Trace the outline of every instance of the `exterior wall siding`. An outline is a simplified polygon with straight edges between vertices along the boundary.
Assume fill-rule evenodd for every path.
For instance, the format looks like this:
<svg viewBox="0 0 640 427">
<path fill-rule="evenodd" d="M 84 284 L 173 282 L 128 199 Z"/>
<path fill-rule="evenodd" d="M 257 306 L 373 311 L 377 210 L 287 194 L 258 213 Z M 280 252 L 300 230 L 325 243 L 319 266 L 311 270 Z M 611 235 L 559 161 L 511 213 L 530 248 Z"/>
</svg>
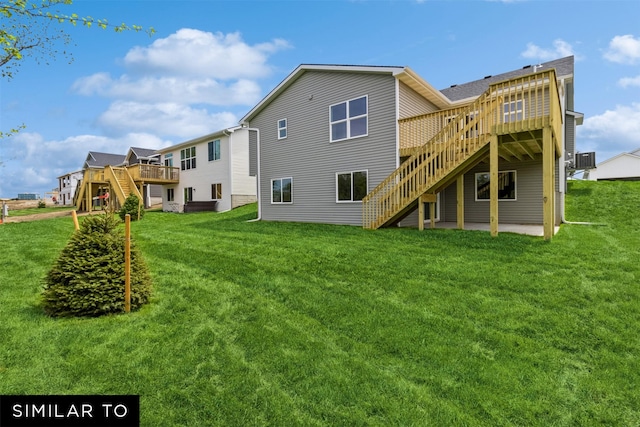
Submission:
<svg viewBox="0 0 640 427">
<path fill-rule="evenodd" d="M 435 105 L 417 93 L 412 89 L 403 83 L 399 83 L 399 119 L 411 117 L 434 112 L 439 110 Z"/>
<path fill-rule="evenodd" d="M 163 211 L 183 212 L 185 202 L 184 189 L 189 187 L 193 188 L 193 201 L 212 201 L 211 184 L 222 183 L 223 200 L 218 201 L 217 210 L 229 210 L 231 204 L 229 194 L 230 185 L 229 178 L 229 162 L 224 160 L 229 157 L 229 137 L 221 136 L 200 141 L 190 145 L 183 145 L 173 151 L 174 167 L 180 167 L 180 149 L 196 146 L 196 169 L 180 170 L 180 181 L 178 185 L 171 185 L 165 186 L 163 197 Z M 221 160 L 208 161 L 208 142 L 220 138 Z M 174 201 L 170 203 L 167 199 L 166 189 L 174 188 Z"/>
<path fill-rule="evenodd" d="M 543 220 L 542 191 L 542 165 L 541 160 L 534 160 L 523 162 L 507 162 L 501 159 L 499 165 L 499 171 L 516 170 L 516 181 L 517 201 L 499 201 L 498 213 L 499 223 L 538 224 L 542 224 Z M 489 163 L 480 163 L 465 175 L 464 181 L 465 191 L 465 222 L 471 222 L 486 223 L 490 222 L 489 213 L 490 206 L 488 201 L 475 201 L 475 174 L 489 171 Z M 441 221 L 456 221 L 456 185 L 452 184 L 444 190 L 445 196 L 445 201 L 442 205 L 441 212 Z"/>
<path fill-rule="evenodd" d="M 396 133 L 395 78 L 389 75 L 317 71 L 308 71 L 303 74 L 258 114 L 250 123 L 250 128 L 258 128 L 260 133 L 260 201 L 262 219 L 268 220 L 362 225 L 362 202 L 337 203 L 336 198 L 336 173 L 362 171 L 368 171 L 368 192 L 372 189 L 395 169 L 397 156 L 396 145 Z M 368 95 L 368 136 L 330 143 L 330 105 Z M 292 178 L 292 204 L 271 204 L 271 179 Z M 277 139 L 277 120 L 287 119 L 287 139 Z"/>
<path fill-rule="evenodd" d="M 236 196 L 251 197 L 255 202 L 255 197 L 257 190 L 257 182 L 256 177 L 250 175 L 250 167 L 249 150 L 250 134 L 257 132 L 244 129 L 234 131 L 231 135 L 229 151 L 230 177 L 228 192 L 230 196 L 228 209 L 232 209 L 240 205 L 234 203 L 231 199 Z M 223 197 L 226 196 L 224 187 L 223 190 Z M 236 203 L 243 199 L 237 198 Z"/>
</svg>

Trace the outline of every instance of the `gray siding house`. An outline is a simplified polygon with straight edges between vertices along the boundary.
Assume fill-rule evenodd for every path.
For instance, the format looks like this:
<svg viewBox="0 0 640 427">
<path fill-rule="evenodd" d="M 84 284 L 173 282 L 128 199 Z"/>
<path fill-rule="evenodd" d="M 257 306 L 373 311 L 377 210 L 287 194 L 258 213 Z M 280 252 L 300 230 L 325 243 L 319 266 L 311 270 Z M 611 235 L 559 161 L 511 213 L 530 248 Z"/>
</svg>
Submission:
<svg viewBox="0 0 640 427">
<path fill-rule="evenodd" d="M 265 220 L 348 224 L 374 228 L 402 225 L 424 227 L 424 220 L 454 221 L 462 229 L 465 222 L 493 222 L 491 231 L 497 233 L 497 217 L 501 223 L 545 224 L 548 239 L 562 218 L 565 186 L 564 158 L 570 158 L 575 146 L 575 127 L 582 115 L 573 111 L 573 56 L 439 90 L 435 89 L 408 67 L 325 65 L 300 65 L 241 120 L 241 125 L 258 131 L 255 140 L 250 141 L 250 172 L 258 177 L 259 218 Z"/>
</svg>

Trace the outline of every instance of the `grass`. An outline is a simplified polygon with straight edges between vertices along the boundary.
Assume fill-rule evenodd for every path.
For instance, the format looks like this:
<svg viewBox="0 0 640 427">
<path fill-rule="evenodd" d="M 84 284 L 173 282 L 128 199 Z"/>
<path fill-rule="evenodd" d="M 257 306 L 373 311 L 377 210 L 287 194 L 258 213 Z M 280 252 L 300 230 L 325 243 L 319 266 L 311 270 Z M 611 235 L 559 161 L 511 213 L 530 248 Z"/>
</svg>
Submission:
<svg viewBox="0 0 640 427">
<path fill-rule="evenodd" d="M 246 221 L 255 217 L 255 205 L 224 213 L 171 214 L 151 211 L 131 229 L 151 268 L 155 286 L 153 303 L 133 314 L 91 319 L 50 319 L 37 306 L 42 279 L 71 234 L 73 226 L 68 218 L 0 225 L 0 308 L 0 394 L 140 394 L 142 426 L 224 426 L 445 425 L 636 426 L 640 424 L 640 298 L 640 238 L 640 182 L 571 182 L 566 219 L 607 225 L 565 225 L 550 243 L 540 238 L 504 233 L 492 239 L 488 232 L 402 229 L 367 231 L 356 227 Z"/>
</svg>

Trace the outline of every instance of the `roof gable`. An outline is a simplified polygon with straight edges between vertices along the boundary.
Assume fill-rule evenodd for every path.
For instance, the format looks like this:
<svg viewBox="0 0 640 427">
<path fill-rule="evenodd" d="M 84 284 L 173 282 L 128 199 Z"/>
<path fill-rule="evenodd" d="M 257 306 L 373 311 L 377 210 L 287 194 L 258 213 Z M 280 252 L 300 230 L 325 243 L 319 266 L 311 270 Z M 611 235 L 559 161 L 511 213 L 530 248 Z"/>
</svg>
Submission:
<svg viewBox="0 0 640 427">
<path fill-rule="evenodd" d="M 279 84 L 271 91 L 253 108 L 240 120 L 240 124 L 246 124 L 261 111 L 297 80 L 305 73 L 310 71 L 331 72 L 340 72 L 384 74 L 396 75 L 405 71 L 408 67 L 388 66 L 373 66 L 351 65 L 333 65 L 311 64 L 301 64 L 293 71 Z"/>
<path fill-rule="evenodd" d="M 124 155 L 106 153 L 94 152 L 89 152 L 89 153 L 85 162 L 83 168 L 84 169 L 92 167 L 104 167 L 108 165 L 114 166 L 122 164 L 125 160 L 126 156 Z"/>
</svg>

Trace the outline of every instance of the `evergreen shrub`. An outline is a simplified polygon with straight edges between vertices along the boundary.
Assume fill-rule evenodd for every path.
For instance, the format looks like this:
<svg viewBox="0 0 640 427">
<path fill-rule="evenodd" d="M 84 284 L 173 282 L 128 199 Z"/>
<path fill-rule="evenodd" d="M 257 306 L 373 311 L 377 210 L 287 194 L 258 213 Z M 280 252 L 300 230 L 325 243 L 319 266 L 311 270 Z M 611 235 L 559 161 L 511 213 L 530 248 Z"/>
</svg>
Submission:
<svg viewBox="0 0 640 427">
<path fill-rule="evenodd" d="M 47 273 L 42 298 L 43 307 L 46 313 L 52 316 L 96 316 L 124 312 L 125 268 L 124 264 L 125 238 L 123 229 L 119 227 L 120 223 L 111 213 L 86 217 L 82 222 L 79 230 L 75 232 L 51 270 Z M 134 242 L 130 241 L 131 252 L 131 311 L 136 310 L 149 301 L 151 290 L 151 279 L 148 268 Z"/>
<path fill-rule="evenodd" d="M 126 214 L 130 214 L 131 221 L 134 221 L 140 219 L 144 216 L 145 211 L 143 206 L 140 206 L 140 202 L 138 197 L 134 194 L 130 194 L 126 199 L 122 207 L 119 212 L 120 217 L 124 222 Z"/>
</svg>

